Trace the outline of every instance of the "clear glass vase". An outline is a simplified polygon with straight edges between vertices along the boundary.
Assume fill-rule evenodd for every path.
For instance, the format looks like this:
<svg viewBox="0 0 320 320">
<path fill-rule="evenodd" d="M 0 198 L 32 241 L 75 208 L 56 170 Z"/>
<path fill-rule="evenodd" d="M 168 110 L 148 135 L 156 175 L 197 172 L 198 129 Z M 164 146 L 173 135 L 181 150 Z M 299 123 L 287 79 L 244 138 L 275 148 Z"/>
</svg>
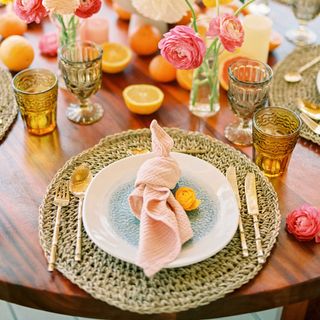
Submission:
<svg viewBox="0 0 320 320">
<path fill-rule="evenodd" d="M 72 14 L 68 15 L 52 14 L 51 19 L 58 29 L 59 48 L 60 48 L 66 45 L 73 43 L 77 40 L 79 23 L 79 18 L 76 16 Z M 58 77 L 59 87 L 66 90 L 67 89 L 61 73 L 61 69 L 60 60 L 58 63 L 59 70 L 58 68 Z"/>
<path fill-rule="evenodd" d="M 219 87 L 218 64 L 218 57 L 217 53 L 214 49 L 212 54 L 208 53 L 202 63 L 198 68 L 194 70 L 193 75 L 192 89 L 190 94 L 189 109 L 194 115 L 205 118 L 210 117 L 214 115 L 220 110 L 219 97 Z"/>
</svg>

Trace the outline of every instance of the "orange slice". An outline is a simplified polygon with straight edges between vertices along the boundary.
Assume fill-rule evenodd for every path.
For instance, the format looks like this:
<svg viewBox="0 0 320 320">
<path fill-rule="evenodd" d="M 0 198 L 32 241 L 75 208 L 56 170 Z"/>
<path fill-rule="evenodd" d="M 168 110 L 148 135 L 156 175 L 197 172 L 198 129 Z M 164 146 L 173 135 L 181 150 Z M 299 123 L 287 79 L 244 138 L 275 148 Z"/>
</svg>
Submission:
<svg viewBox="0 0 320 320">
<path fill-rule="evenodd" d="M 152 85 L 142 84 L 138 84 L 136 85 L 131 85 L 125 88 L 123 92 L 123 97 L 126 104 L 129 110 L 134 113 L 146 115 L 150 114 L 156 111 L 161 107 L 164 97 L 163 92 L 157 87 Z"/>
<path fill-rule="evenodd" d="M 117 73 L 123 71 L 129 64 L 132 58 L 132 54 L 131 50 L 127 47 L 118 43 L 105 43 L 101 45 L 103 49 L 102 64 L 102 69 L 104 72 L 111 73 Z"/>
<path fill-rule="evenodd" d="M 176 77 L 178 83 L 182 88 L 187 90 L 191 90 L 192 86 L 193 75 L 193 71 L 192 69 L 190 70 L 177 70 Z"/>
</svg>

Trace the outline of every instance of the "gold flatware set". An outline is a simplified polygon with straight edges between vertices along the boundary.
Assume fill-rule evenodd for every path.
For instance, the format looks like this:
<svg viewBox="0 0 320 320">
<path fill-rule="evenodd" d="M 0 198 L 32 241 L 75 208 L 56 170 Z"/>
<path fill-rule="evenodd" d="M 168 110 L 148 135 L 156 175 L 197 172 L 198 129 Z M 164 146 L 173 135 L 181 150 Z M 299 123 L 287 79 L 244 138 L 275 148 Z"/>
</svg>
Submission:
<svg viewBox="0 0 320 320">
<path fill-rule="evenodd" d="M 57 247 L 58 243 L 59 231 L 61 220 L 61 211 L 62 207 L 69 205 L 70 199 L 70 193 L 79 199 L 77 221 L 77 235 L 76 239 L 75 260 L 80 262 L 81 258 L 81 244 L 82 222 L 82 206 L 85 193 L 88 186 L 92 179 L 92 174 L 89 168 L 84 164 L 82 164 L 74 169 L 74 170 L 69 181 L 63 179 L 57 186 L 54 200 L 54 204 L 58 207 L 56 217 L 51 248 L 49 260 L 48 271 L 53 271 L 55 265 L 57 254 Z"/>
<path fill-rule="evenodd" d="M 258 204 L 255 177 L 254 173 L 248 172 L 245 178 L 245 192 L 248 214 L 252 216 L 255 235 L 257 254 L 258 263 L 264 263 L 265 259 L 262 246 L 262 241 L 260 233 L 258 216 L 259 214 L 259 209 Z M 234 166 L 230 166 L 226 172 L 226 176 L 231 186 L 236 198 L 239 209 L 239 212 L 241 209 L 241 203 L 237 181 L 236 170 Z M 239 228 L 241 244 L 242 249 L 242 253 L 244 257 L 248 257 L 249 255 L 241 214 L 239 216 Z"/>
</svg>

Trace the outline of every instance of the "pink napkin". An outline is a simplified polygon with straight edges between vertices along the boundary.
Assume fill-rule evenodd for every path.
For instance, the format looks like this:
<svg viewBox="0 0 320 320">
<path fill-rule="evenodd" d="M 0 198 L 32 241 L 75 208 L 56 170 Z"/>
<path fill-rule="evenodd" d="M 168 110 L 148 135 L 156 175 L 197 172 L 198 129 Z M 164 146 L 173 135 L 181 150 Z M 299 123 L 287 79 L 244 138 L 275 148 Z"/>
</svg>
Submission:
<svg viewBox="0 0 320 320">
<path fill-rule="evenodd" d="M 170 189 L 174 188 L 179 179 L 181 174 L 180 169 L 177 163 L 170 155 L 170 151 L 174 145 L 172 138 L 158 125 L 156 120 L 153 120 L 150 126 L 152 137 L 152 150 L 157 156 L 144 162 L 138 171 L 135 183 L 135 188 L 129 197 L 129 203 L 132 211 L 137 218 L 140 219 L 140 228 L 138 256 L 136 261 L 137 265 L 143 268 L 145 273 L 148 277 L 152 276 L 167 264 L 175 259 L 179 255 L 183 243 L 190 239 L 193 235 L 189 219 L 181 205 L 174 197 Z"/>
</svg>

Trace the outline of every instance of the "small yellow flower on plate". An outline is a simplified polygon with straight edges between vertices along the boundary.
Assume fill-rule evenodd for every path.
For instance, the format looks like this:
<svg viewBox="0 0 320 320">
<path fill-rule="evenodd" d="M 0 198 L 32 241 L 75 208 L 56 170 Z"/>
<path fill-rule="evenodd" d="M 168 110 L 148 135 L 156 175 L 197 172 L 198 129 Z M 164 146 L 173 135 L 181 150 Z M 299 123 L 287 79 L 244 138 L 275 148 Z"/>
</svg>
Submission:
<svg viewBox="0 0 320 320">
<path fill-rule="evenodd" d="M 192 188 L 186 187 L 181 187 L 176 191 L 175 196 L 176 200 L 179 202 L 184 209 L 184 210 L 189 211 L 194 210 L 198 208 L 201 202 L 200 200 L 196 198 L 196 196 L 195 192 Z"/>
</svg>

